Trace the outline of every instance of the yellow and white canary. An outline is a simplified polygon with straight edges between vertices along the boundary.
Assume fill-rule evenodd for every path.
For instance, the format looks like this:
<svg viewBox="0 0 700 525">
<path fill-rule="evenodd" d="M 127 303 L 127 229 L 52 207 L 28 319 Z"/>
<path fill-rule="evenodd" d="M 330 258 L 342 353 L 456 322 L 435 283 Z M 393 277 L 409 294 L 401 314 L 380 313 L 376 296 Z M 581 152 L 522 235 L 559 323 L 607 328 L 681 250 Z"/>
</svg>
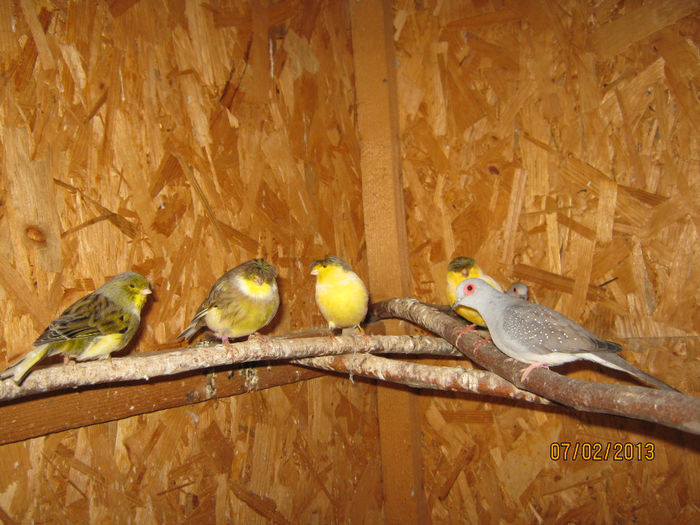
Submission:
<svg viewBox="0 0 700 525">
<path fill-rule="evenodd" d="M 268 324 L 274 317 L 279 307 L 280 301 L 275 267 L 262 259 L 252 259 L 228 271 L 216 281 L 209 293 L 196 312 L 189 326 L 177 338 L 190 340 L 205 324 L 223 342 L 252 334 Z"/>
<path fill-rule="evenodd" d="M 316 276 L 315 296 L 317 305 L 322 314 L 327 321 L 331 331 L 336 328 L 359 327 L 367 313 L 369 296 L 364 283 L 351 269 L 349 265 L 339 258 L 334 256 L 329 256 L 324 259 L 313 262 L 310 266 L 311 274 Z"/>
<path fill-rule="evenodd" d="M 448 304 L 452 305 L 456 299 L 456 287 L 463 281 L 469 278 L 480 278 L 486 282 L 495 289 L 499 291 L 503 291 L 501 287 L 494 279 L 487 275 L 471 257 L 456 257 L 449 262 L 448 267 L 446 291 L 448 300 Z M 474 309 L 464 306 L 457 306 L 456 313 L 471 323 L 480 326 L 486 326 L 486 323 L 480 314 Z"/>
<path fill-rule="evenodd" d="M 151 291 L 148 280 L 142 275 L 134 272 L 126 272 L 116 276 L 90 294 L 80 299 L 65 310 L 58 319 L 54 320 L 34 343 L 34 348 L 0 374 L 0 378 L 12 377 L 16 383 L 20 383 L 31 368 L 45 357 L 60 354 L 78 361 L 107 358 L 111 353 L 122 349 L 127 345 L 135 333 L 140 323 L 140 313 Z"/>
</svg>

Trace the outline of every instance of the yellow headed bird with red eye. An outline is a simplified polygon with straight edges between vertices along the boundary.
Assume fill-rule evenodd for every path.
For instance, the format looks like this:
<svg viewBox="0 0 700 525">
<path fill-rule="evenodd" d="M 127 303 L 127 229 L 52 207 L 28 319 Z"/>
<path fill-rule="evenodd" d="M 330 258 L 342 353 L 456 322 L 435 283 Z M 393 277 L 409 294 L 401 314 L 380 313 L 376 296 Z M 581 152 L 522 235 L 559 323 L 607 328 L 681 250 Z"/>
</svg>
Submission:
<svg viewBox="0 0 700 525">
<path fill-rule="evenodd" d="M 503 291 L 500 285 L 492 278 L 485 273 L 472 257 L 459 257 L 452 259 L 448 265 L 448 270 L 446 282 L 446 292 L 448 300 L 448 304 L 452 305 L 456 300 L 456 287 L 464 280 L 470 278 L 479 278 L 483 280 L 496 290 Z M 486 326 L 486 322 L 483 318 L 475 309 L 460 305 L 455 309 L 456 313 L 474 325 L 482 326 Z"/>
</svg>

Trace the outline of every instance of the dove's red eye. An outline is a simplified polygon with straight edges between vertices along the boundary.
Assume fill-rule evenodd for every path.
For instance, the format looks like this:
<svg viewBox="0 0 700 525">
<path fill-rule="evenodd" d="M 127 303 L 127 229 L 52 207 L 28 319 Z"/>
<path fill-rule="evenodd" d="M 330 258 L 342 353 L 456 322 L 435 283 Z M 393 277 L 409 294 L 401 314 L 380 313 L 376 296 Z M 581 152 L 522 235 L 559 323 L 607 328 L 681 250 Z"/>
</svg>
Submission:
<svg viewBox="0 0 700 525">
<path fill-rule="evenodd" d="M 465 295 L 469 295 L 473 293 L 475 290 L 475 286 L 472 284 L 468 284 L 464 287 L 464 291 Z"/>
</svg>

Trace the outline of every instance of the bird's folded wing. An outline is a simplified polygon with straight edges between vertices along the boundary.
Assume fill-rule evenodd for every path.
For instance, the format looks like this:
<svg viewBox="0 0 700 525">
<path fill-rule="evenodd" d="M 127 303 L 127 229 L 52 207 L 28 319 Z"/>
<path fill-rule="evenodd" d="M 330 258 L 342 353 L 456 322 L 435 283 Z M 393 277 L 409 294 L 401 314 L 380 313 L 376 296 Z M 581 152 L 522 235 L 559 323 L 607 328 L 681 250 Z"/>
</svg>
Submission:
<svg viewBox="0 0 700 525">
<path fill-rule="evenodd" d="M 81 299 L 68 308 L 58 319 L 54 320 L 35 342 L 34 347 L 47 343 L 64 341 L 72 339 L 85 338 L 115 333 L 122 333 L 127 330 L 132 319 L 132 314 L 123 310 L 111 300 L 101 294 L 93 293 Z"/>
<path fill-rule="evenodd" d="M 523 304 L 516 304 L 510 305 L 505 309 L 503 321 L 504 329 L 509 333 L 514 335 L 522 345 L 526 345 L 529 351 L 536 353 L 546 354 L 551 352 L 576 354 L 606 351 L 616 351 L 605 346 L 601 347 L 598 343 L 601 342 L 594 334 L 557 312 L 537 304 L 523 302 Z"/>
</svg>

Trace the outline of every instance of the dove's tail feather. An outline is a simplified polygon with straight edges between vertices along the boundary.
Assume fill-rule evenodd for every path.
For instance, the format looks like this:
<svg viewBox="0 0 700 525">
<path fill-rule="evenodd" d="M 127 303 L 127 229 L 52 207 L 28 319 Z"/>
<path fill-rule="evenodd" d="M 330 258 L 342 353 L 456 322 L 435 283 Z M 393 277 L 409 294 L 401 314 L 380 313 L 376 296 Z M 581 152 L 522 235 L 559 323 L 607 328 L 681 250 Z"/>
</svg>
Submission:
<svg viewBox="0 0 700 525">
<path fill-rule="evenodd" d="M 598 339 L 596 342 L 598 348 L 604 351 L 608 351 L 618 353 L 622 350 L 622 346 L 617 343 L 610 341 L 602 340 Z"/>
<path fill-rule="evenodd" d="M 638 369 L 617 354 L 613 353 L 599 353 L 595 354 L 589 354 L 590 359 L 604 366 L 628 373 L 643 382 L 654 386 L 660 389 L 668 390 L 678 392 L 678 390 L 646 373 Z"/>
<path fill-rule="evenodd" d="M 19 385 L 29 370 L 47 355 L 49 344 L 47 343 L 32 349 L 4 371 L 0 372 L 0 378 L 5 379 L 11 377 Z"/>
</svg>

